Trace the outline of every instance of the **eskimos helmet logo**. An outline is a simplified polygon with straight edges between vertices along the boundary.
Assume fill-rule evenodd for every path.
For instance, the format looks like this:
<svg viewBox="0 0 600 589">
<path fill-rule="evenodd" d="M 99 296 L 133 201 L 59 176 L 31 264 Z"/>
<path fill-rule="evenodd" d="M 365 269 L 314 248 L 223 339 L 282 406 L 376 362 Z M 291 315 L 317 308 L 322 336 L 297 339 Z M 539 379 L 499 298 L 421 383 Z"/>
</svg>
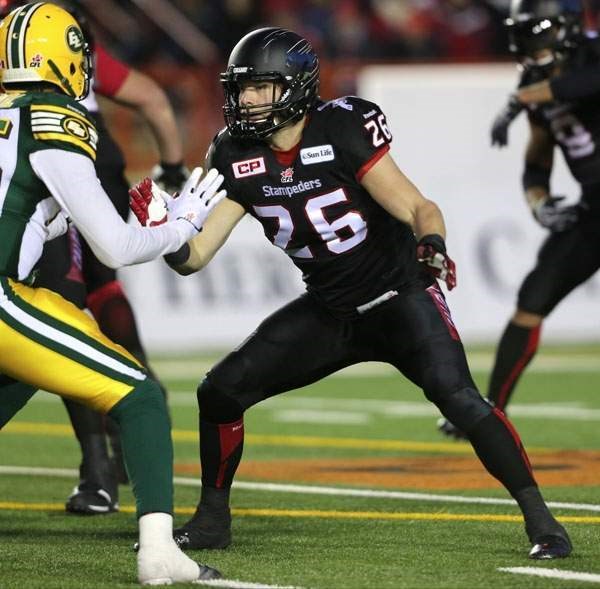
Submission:
<svg viewBox="0 0 600 589">
<path fill-rule="evenodd" d="M 30 84 L 49 84 L 56 87 L 62 92 L 78 100 L 84 98 L 88 93 L 92 67 L 89 47 L 77 22 L 66 10 L 54 4 L 43 2 L 37 2 L 24 5 L 10 12 L 0 23 L 0 85 L 5 90 L 10 90 L 14 86 L 20 88 Z"/>
<path fill-rule="evenodd" d="M 74 53 L 78 53 L 82 51 L 85 42 L 83 38 L 83 35 L 79 28 L 73 25 L 67 29 L 66 34 L 66 41 L 67 45 Z"/>
</svg>

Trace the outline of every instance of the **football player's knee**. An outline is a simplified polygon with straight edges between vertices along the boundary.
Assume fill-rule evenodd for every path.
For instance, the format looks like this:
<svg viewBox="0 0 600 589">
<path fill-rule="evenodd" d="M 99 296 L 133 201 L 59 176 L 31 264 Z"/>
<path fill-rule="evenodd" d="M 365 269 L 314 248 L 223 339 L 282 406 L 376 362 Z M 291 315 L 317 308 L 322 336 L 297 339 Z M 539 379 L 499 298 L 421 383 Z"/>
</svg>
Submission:
<svg viewBox="0 0 600 589">
<path fill-rule="evenodd" d="M 447 419 L 459 429 L 468 434 L 475 426 L 478 423 L 492 412 L 492 407 L 480 394 L 475 388 L 467 387 L 442 396 L 437 399 L 436 404 L 446 419 Z"/>
<path fill-rule="evenodd" d="M 208 375 L 200 384 L 197 390 L 197 396 L 199 409 L 202 419 L 214 423 L 230 423 L 240 419 L 244 413 L 244 409 L 235 396 L 214 385 Z"/>
<path fill-rule="evenodd" d="M 476 388 L 470 375 L 463 365 L 458 362 L 451 361 L 436 363 L 422 374 L 422 378 L 421 385 L 427 398 L 437 405 L 455 391 L 467 388 Z"/>
<path fill-rule="evenodd" d="M 546 317 L 553 308 L 555 303 L 550 299 L 554 298 L 548 288 L 541 289 L 532 283 L 525 281 L 518 292 L 517 305 L 518 309 L 526 313 L 542 317 Z"/>
<path fill-rule="evenodd" d="M 141 381 L 124 397 L 112 407 L 108 413 L 121 427 L 124 421 L 133 421 L 142 415 L 154 415 L 162 419 L 168 420 L 168 411 L 165 399 L 158 384 L 152 378 L 147 378 Z"/>
</svg>

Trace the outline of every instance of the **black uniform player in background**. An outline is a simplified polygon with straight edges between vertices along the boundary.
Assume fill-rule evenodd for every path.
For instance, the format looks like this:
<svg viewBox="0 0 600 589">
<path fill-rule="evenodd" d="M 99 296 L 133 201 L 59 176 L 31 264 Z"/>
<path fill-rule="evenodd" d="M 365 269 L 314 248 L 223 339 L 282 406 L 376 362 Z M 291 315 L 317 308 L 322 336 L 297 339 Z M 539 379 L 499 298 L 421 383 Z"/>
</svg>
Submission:
<svg viewBox="0 0 600 589">
<path fill-rule="evenodd" d="M 583 34 L 582 13 L 578 0 L 514 0 L 508 24 L 512 52 L 518 56 L 522 73 L 519 88 L 510 100 L 510 104 L 494 123 L 491 140 L 502 145 L 506 143 L 506 132 L 513 115 L 523 108 L 529 117 L 530 133 L 522 179 L 525 196 L 537 221 L 551 232 L 539 251 L 536 266 L 526 277 L 519 290 L 517 308 L 500 339 L 487 397 L 497 408 L 504 410 L 519 378 L 533 357 L 538 347 L 542 322 L 565 297 L 600 268 L 600 38 Z M 581 196 L 577 205 L 561 206 L 561 197 L 551 195 L 549 184 L 555 147 L 560 149 L 573 176 L 581 186 Z M 442 420 L 439 428 L 451 435 L 462 435 L 452 424 Z"/>
<path fill-rule="evenodd" d="M 453 264 L 446 254 L 444 221 L 436 204 L 424 198 L 396 166 L 388 151 L 392 137 L 379 106 L 352 96 L 324 103 L 318 100 L 318 59 L 309 43 L 291 31 L 267 27 L 246 35 L 233 50 L 223 79 L 227 128 L 218 135 L 209 151 L 209 158 L 225 177 L 228 194 L 206 221 L 201 233 L 167 260 L 182 274 L 190 274 L 206 265 L 246 212 L 259 220 L 268 239 L 286 252 L 303 273 L 308 292 L 268 317 L 243 344 L 216 364 L 198 388 L 202 496 L 195 516 L 174 534 L 183 548 L 225 548 L 231 541 L 229 499 L 232 480 L 241 458 L 244 435 L 243 413 L 251 406 L 271 396 L 315 382 L 345 366 L 371 360 L 388 362 L 417 384 L 444 415 L 464 429 L 487 470 L 503 483 L 522 508 L 534 558 L 565 557 L 572 551 L 568 535 L 546 508 L 517 434 L 500 412 L 492 408 L 479 394 L 469 372 L 462 344 L 441 291 L 430 271 L 442 278 L 450 289 L 457 283 Z M 152 197 L 132 192 L 139 218 L 145 222 L 144 204 Z"/>
</svg>

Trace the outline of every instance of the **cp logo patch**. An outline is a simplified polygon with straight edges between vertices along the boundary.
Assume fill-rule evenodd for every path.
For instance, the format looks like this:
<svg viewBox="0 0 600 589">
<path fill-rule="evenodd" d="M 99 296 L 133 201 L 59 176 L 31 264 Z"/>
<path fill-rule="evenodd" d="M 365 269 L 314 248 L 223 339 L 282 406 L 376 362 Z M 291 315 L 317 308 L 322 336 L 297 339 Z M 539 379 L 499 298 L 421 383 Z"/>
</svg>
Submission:
<svg viewBox="0 0 600 589">
<path fill-rule="evenodd" d="M 241 178 L 249 176 L 258 175 L 266 173 L 266 168 L 263 156 L 256 158 L 232 163 L 233 170 L 235 178 Z"/>
</svg>

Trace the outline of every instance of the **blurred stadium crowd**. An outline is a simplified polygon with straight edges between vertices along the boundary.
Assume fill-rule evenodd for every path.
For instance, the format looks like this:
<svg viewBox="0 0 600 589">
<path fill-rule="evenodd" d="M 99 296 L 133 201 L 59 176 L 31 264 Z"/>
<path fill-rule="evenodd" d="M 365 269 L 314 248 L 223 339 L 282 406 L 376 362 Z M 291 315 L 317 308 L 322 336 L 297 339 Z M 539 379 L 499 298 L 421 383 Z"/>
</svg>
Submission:
<svg viewBox="0 0 600 589">
<path fill-rule="evenodd" d="M 100 29 L 105 42 L 131 64 L 142 65 L 149 60 L 159 59 L 181 64 L 196 63 L 208 64 L 225 59 L 238 39 L 250 29 L 261 26 L 278 26 L 294 30 L 310 40 L 323 58 L 357 58 L 370 60 L 430 60 L 467 61 L 497 58 L 507 55 L 507 45 L 502 23 L 508 11 L 509 0 L 101 0 L 80 0 Z"/>
</svg>

